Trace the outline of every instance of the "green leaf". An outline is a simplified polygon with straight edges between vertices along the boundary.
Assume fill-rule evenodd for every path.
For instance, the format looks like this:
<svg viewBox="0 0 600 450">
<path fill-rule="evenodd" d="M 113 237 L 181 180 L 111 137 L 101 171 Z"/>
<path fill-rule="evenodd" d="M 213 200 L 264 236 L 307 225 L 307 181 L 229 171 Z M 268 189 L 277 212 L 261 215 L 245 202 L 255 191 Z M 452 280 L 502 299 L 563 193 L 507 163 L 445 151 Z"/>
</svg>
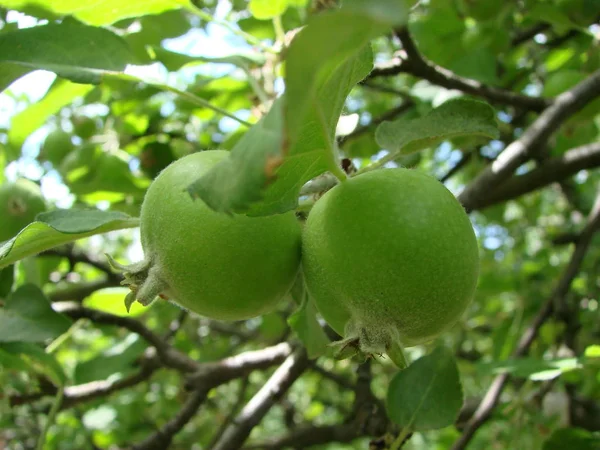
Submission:
<svg viewBox="0 0 600 450">
<path fill-rule="evenodd" d="M 135 369 L 135 363 L 143 352 L 147 347 L 147 343 L 137 335 L 131 333 L 125 340 L 110 348 L 98 356 L 84 361 L 78 362 L 74 371 L 73 380 L 75 384 L 81 384 L 106 379 L 117 374 L 127 375 Z"/>
<path fill-rule="evenodd" d="M 4 91 L 9 85 L 23 76 L 32 71 L 32 69 L 17 64 L 0 62 L 0 92 Z"/>
<path fill-rule="evenodd" d="M 20 147 L 28 136 L 44 124 L 49 117 L 59 112 L 62 107 L 67 105 L 77 98 L 82 97 L 95 87 L 91 85 L 85 85 L 77 84 L 64 80 L 60 79 L 56 81 L 43 98 L 12 117 L 9 132 L 9 140 L 10 144 L 16 147 Z"/>
<path fill-rule="evenodd" d="M 133 304 L 128 312 L 124 304 L 123 299 L 130 291 L 130 288 L 120 287 L 116 287 L 114 288 L 108 288 L 94 291 L 85 301 L 85 306 L 97 310 L 120 316 L 124 316 L 133 317 L 142 315 L 151 307 L 155 304 L 154 302 L 147 306 L 145 306 L 137 302 Z"/>
<path fill-rule="evenodd" d="M 130 0 L 126 2 L 119 0 L 105 0 L 101 1 L 95 0 L 0 0 L 0 6 L 25 12 L 38 17 L 52 18 L 56 16 L 72 15 L 82 21 L 91 25 L 108 25 L 123 19 L 150 14 L 158 14 L 165 11 L 190 5 L 187 0 Z"/>
<path fill-rule="evenodd" d="M 587 346 L 584 352 L 584 357 L 589 359 L 600 358 L 600 345 L 589 345 L 591 346 Z"/>
<path fill-rule="evenodd" d="M 249 215 L 268 215 L 282 213 L 296 207 L 300 189 L 309 180 L 328 170 L 340 172 L 334 147 L 335 129 L 346 98 L 353 86 L 365 77 L 372 68 L 372 53 L 368 42 L 406 19 L 406 13 L 402 2 L 373 1 L 369 2 L 350 2 L 342 9 L 318 15 L 295 37 L 286 53 L 286 91 L 283 97 L 274 103 L 269 113 L 232 148 L 230 158 L 222 162 L 189 187 L 190 195 L 199 197 L 216 211 L 245 213 Z"/>
<path fill-rule="evenodd" d="M 482 374 L 490 373 L 494 374 L 505 373 L 509 373 L 517 377 L 528 378 L 535 381 L 540 381 L 553 379 L 567 372 L 583 367 L 582 361 L 578 358 L 564 358 L 548 360 L 542 360 L 538 358 L 521 358 L 489 363 L 482 363 L 477 366 Z"/>
<path fill-rule="evenodd" d="M 7 266 L 25 257 L 30 256 L 63 244 L 94 235 L 116 230 L 135 227 L 139 226 L 139 220 L 121 212 L 93 210 L 55 210 L 38 215 L 37 220 L 26 227 L 14 238 L 0 246 L 0 268 Z"/>
<path fill-rule="evenodd" d="M 376 129 L 376 139 L 379 145 L 394 154 L 400 155 L 414 152 L 431 146 L 445 140 L 461 136 L 474 135 L 492 139 L 497 138 L 499 134 L 493 108 L 484 102 L 462 98 L 457 98 L 446 102 L 423 117 L 411 120 L 401 119 L 394 121 L 385 121 Z"/>
<path fill-rule="evenodd" d="M 199 197 L 209 206 L 215 210 L 230 213 L 234 211 L 243 211 L 248 205 L 261 199 L 261 191 L 272 177 L 271 160 L 275 165 L 280 159 L 279 153 L 282 143 L 283 116 L 281 112 L 282 104 L 279 99 L 273 105 L 268 114 L 248 131 L 232 149 L 230 157 L 220 162 L 187 189 L 192 197 Z"/>
<path fill-rule="evenodd" d="M 146 190 L 141 187 L 138 187 L 135 179 L 128 165 L 129 155 L 124 152 L 96 152 L 87 162 L 87 164 L 83 164 L 73 171 L 77 176 L 72 179 L 69 175 L 67 178 L 67 184 L 71 192 L 78 196 L 90 195 L 94 194 L 97 195 L 108 192 L 119 194 L 124 197 L 128 194 L 136 195 L 141 198 Z M 77 150 L 70 155 L 77 156 Z M 69 156 L 65 161 L 73 161 Z"/>
<path fill-rule="evenodd" d="M 288 6 L 288 0 L 250 0 L 248 8 L 251 13 L 256 19 L 263 20 L 271 19 L 275 17 L 280 16 L 285 12 Z"/>
<path fill-rule="evenodd" d="M 402 1 L 372 1 L 368 2 L 349 1 L 344 9 L 318 15 L 293 40 L 288 50 L 286 58 L 286 96 L 285 109 L 287 137 L 292 148 L 306 131 L 311 131 L 319 136 L 314 144 L 322 144 L 326 140 L 331 142 L 343 103 L 351 87 L 367 75 L 371 61 L 365 58 L 365 48 L 371 40 L 387 31 L 393 26 L 399 26 L 405 22 L 407 14 Z M 340 87 L 328 82 L 339 74 L 344 74 L 335 81 L 343 83 Z"/>
<path fill-rule="evenodd" d="M 444 347 L 438 347 L 431 353 L 421 358 L 397 374 L 392 380 L 389 387 L 387 397 L 387 407 L 391 419 L 400 426 L 419 431 L 443 428 L 454 423 L 463 402 L 463 395 L 457 367 L 452 353 Z"/>
<path fill-rule="evenodd" d="M 4 364 L 4 362 L 9 360 L 8 355 L 12 356 L 11 361 L 12 367 L 23 370 L 26 367 L 32 371 L 44 374 L 56 385 L 63 386 L 67 380 L 67 378 L 59 362 L 55 359 L 54 355 L 46 353 L 43 348 L 36 344 L 24 342 L 7 342 L 5 343 L 0 343 L 0 363 Z M 15 364 L 17 356 L 25 364 Z"/>
<path fill-rule="evenodd" d="M 590 432 L 586 430 L 578 428 L 566 428 L 555 430 L 549 438 L 544 443 L 542 449 L 545 450 L 563 450 L 567 449 L 588 450 L 596 450 L 600 449 L 600 437 L 594 435 Z"/>
<path fill-rule="evenodd" d="M 2 348 L 2 344 L 0 342 L 0 367 L 7 369 L 10 369 L 23 371 L 27 371 L 31 370 L 31 366 L 18 355 L 15 355 L 7 351 Z"/>
<path fill-rule="evenodd" d="M 534 4 L 529 10 L 527 15 L 537 20 L 551 24 L 558 29 L 561 34 L 572 28 L 581 29 L 581 27 L 575 23 L 557 7 L 549 3 L 542 2 L 541 3 Z"/>
<path fill-rule="evenodd" d="M 191 66 L 205 63 L 232 64 L 245 70 L 251 66 L 262 66 L 266 61 L 264 55 L 257 53 L 243 52 L 221 57 L 192 56 L 171 51 L 165 49 L 157 46 L 158 47 L 152 47 L 152 51 L 155 55 L 155 59 L 163 64 L 167 70 L 175 72 L 187 65 Z"/>
<path fill-rule="evenodd" d="M 562 70 L 548 75 L 543 88 L 543 97 L 554 97 L 559 95 L 582 81 L 586 78 L 585 74 L 581 72 L 573 70 Z"/>
<path fill-rule="evenodd" d="M 326 353 L 330 342 L 318 321 L 316 316 L 317 310 L 305 287 L 301 296 L 302 302 L 298 308 L 288 319 L 288 323 L 306 348 L 309 359 L 314 359 Z M 303 283 L 302 279 L 299 281 Z"/>
<path fill-rule="evenodd" d="M 4 308 L 0 308 L 0 342 L 41 342 L 58 337 L 69 329 L 71 323 L 69 319 L 53 310 L 48 300 L 37 286 L 29 284 L 20 287 L 7 298 Z"/>
<path fill-rule="evenodd" d="M 133 56 L 124 40 L 108 30 L 69 22 L 58 24 L 49 24 L 0 34 L 0 62 L 9 63 L 20 66 L 29 70 L 42 69 L 54 72 L 59 76 L 66 78 L 78 83 L 87 83 L 98 84 L 101 80 L 102 73 L 109 71 L 123 71 L 128 63 L 133 62 Z"/>
<path fill-rule="evenodd" d="M 10 293 L 14 282 L 14 266 L 8 266 L 0 270 L 0 299 L 7 297 Z"/>
<path fill-rule="evenodd" d="M 3 183 L 5 180 L 5 168 L 8 162 L 8 157 L 9 149 L 4 145 L 0 143 L 0 183 Z M 2 69 L 0 66 L 0 74 Z"/>
</svg>

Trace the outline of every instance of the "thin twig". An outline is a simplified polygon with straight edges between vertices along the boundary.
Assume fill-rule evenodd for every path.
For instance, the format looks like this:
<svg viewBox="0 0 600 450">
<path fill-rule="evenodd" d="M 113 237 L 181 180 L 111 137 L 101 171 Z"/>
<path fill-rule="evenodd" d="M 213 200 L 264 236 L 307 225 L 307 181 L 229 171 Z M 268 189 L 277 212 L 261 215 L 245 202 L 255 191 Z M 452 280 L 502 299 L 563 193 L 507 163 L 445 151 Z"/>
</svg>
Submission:
<svg viewBox="0 0 600 450">
<path fill-rule="evenodd" d="M 120 277 L 119 277 L 105 261 L 98 258 L 91 254 L 84 252 L 73 247 L 60 247 L 48 250 L 47 250 L 39 254 L 39 256 L 57 256 L 66 258 L 73 263 L 83 263 L 96 268 L 105 273 L 108 278 L 112 281 L 118 281 Z"/>
<path fill-rule="evenodd" d="M 132 446 L 132 450 L 165 450 L 169 447 L 173 438 L 194 416 L 199 408 L 206 398 L 208 391 L 204 389 L 198 389 L 192 393 L 178 414 L 153 434 L 148 437 L 143 441 L 137 444 Z"/>
<path fill-rule="evenodd" d="M 68 408 L 80 403 L 109 395 L 113 393 L 136 385 L 150 378 L 158 366 L 150 361 L 143 361 L 141 370 L 134 374 L 117 380 L 100 380 L 72 386 L 69 386 L 64 389 L 64 397 L 61 406 L 63 409 Z M 46 396 L 56 395 L 58 389 L 51 384 L 47 384 L 42 391 L 29 394 L 16 395 L 9 397 L 9 405 L 16 406 L 36 401 Z"/>
<path fill-rule="evenodd" d="M 385 121 L 393 119 L 403 114 L 409 110 L 414 106 L 414 102 L 409 100 L 375 118 L 368 124 L 357 128 L 347 135 L 343 136 L 338 139 L 338 144 L 341 148 L 349 140 L 355 139 L 371 130 L 381 123 Z"/>
<path fill-rule="evenodd" d="M 406 59 L 396 58 L 384 65 L 377 66 L 369 75 L 369 79 L 382 76 L 391 76 L 403 73 L 408 73 L 412 75 L 429 81 L 434 84 L 450 89 L 455 89 L 493 101 L 535 111 L 543 111 L 551 102 L 546 99 L 528 96 L 499 88 L 488 86 L 478 81 L 462 77 L 443 67 L 437 65 L 425 59 L 419 52 L 407 29 L 400 29 L 396 33 L 402 44 Z"/>
<path fill-rule="evenodd" d="M 115 315 L 92 309 L 79 306 L 67 305 L 59 311 L 74 319 L 79 319 L 83 318 L 90 319 L 92 322 L 123 327 L 139 335 L 143 338 L 156 349 L 158 357 L 164 365 L 174 368 L 183 372 L 193 372 L 199 368 L 199 364 L 191 359 L 186 355 L 176 350 L 172 347 L 160 336 L 154 333 L 139 321 L 135 319 Z"/>
<path fill-rule="evenodd" d="M 63 288 L 59 288 L 53 291 L 48 294 L 50 301 L 55 302 L 75 301 L 79 303 L 98 290 L 107 288 L 120 286 L 119 280 L 115 278 L 100 278 L 95 280 L 72 284 L 70 284 Z"/>
<path fill-rule="evenodd" d="M 444 183 L 453 176 L 465 166 L 471 159 L 475 151 L 471 150 L 462 154 L 461 159 L 450 169 L 449 169 L 447 173 L 440 178 L 440 182 Z"/>
<path fill-rule="evenodd" d="M 206 448 L 212 448 L 221 438 L 226 429 L 232 424 L 234 420 L 240 409 L 243 405 L 244 399 L 245 401 L 246 392 L 249 386 L 249 380 L 247 376 L 241 379 L 239 388 L 237 394 L 237 400 L 231 408 L 229 413 L 220 425 L 212 438 L 210 443 Z"/>
</svg>

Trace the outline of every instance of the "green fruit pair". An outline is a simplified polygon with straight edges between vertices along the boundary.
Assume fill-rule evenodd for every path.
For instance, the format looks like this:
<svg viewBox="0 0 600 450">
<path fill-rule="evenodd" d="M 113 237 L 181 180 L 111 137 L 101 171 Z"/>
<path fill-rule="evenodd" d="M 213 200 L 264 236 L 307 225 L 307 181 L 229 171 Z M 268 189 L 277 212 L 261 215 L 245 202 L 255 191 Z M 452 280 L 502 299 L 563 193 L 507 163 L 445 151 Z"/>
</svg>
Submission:
<svg viewBox="0 0 600 450">
<path fill-rule="evenodd" d="M 431 340 L 457 321 L 472 299 L 478 275 L 478 249 L 474 233 L 466 213 L 452 194 L 433 177 L 408 169 L 385 169 L 367 173 L 345 181 L 324 195 L 310 212 L 302 239 L 302 258 L 307 287 L 324 319 L 345 339 L 338 344 L 339 355 L 387 353 L 402 366 L 402 348 Z M 263 217 L 229 216 L 212 210 L 200 200 L 191 198 L 185 188 L 229 154 L 224 151 L 205 151 L 179 159 L 159 174 L 147 192 L 141 211 L 141 237 L 146 259 L 130 266 L 117 266 L 126 272 L 126 282 L 132 290 L 126 303 L 137 300 L 146 305 L 159 295 L 199 314 L 218 319 L 241 320 L 270 311 L 291 287 L 299 267 L 301 233 L 294 213 Z"/>
</svg>

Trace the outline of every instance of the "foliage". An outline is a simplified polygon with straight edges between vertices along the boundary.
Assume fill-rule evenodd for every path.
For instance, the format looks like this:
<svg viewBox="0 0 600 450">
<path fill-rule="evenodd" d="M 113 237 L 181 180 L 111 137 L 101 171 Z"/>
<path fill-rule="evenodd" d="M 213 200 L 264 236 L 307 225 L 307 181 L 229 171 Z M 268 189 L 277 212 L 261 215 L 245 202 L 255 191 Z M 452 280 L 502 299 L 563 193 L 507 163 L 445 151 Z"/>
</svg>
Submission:
<svg viewBox="0 0 600 450">
<path fill-rule="evenodd" d="M 218 449 L 255 448 L 385 449 L 596 448 L 600 445 L 599 245 L 600 87 L 599 9 L 595 0 L 526 0 L 519 2 L 415 0 L 226 0 L 96 1 L 0 0 L 0 184 L 27 178 L 39 184 L 49 209 L 0 246 L 0 445 L 12 449 Z M 431 343 L 405 349 L 411 364 L 401 372 L 386 358 L 335 360 L 330 343 L 340 338 L 322 319 L 299 274 L 293 288 L 272 313 L 244 321 L 222 322 L 191 314 L 163 300 L 125 310 L 122 277 L 109 266 L 105 252 L 122 262 L 142 259 L 138 228 L 141 203 L 152 180 L 172 161 L 210 148 L 228 150 L 230 156 L 186 187 L 187 194 L 223 215 L 267 216 L 292 211 L 302 223 L 324 193 L 350 176 L 380 168 L 403 166 L 435 176 L 453 192 L 468 212 L 480 245 L 481 268 L 476 296 L 458 324 Z"/>
</svg>

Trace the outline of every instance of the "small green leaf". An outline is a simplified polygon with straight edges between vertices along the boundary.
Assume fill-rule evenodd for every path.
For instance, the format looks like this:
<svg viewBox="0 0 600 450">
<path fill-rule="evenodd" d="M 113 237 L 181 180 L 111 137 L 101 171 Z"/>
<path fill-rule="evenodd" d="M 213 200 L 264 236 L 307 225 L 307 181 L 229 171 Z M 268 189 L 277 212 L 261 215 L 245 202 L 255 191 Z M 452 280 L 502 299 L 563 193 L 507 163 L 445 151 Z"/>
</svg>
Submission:
<svg viewBox="0 0 600 450">
<path fill-rule="evenodd" d="M 62 367 L 52 354 L 46 353 L 43 348 L 36 344 L 25 342 L 8 342 L 4 343 L 0 343 L 0 363 L 4 364 L 4 361 L 8 360 L 7 355 L 12 356 L 12 367 L 23 370 L 27 367 L 31 371 L 45 374 L 56 386 L 64 386 L 67 379 Z M 16 358 L 19 358 L 24 364 L 15 366 Z"/>
<path fill-rule="evenodd" d="M 58 24 L 49 24 L 0 34 L 0 63 L 9 63 L 13 65 L 17 65 L 29 70 L 42 69 L 51 71 L 62 77 L 77 83 L 87 83 L 98 84 L 101 80 L 102 73 L 109 71 L 118 72 L 123 71 L 128 63 L 133 62 L 133 56 L 124 40 L 108 30 L 69 22 Z"/>
<path fill-rule="evenodd" d="M 318 321 L 316 316 L 317 310 L 313 302 L 304 288 L 301 296 L 302 302 L 298 308 L 288 319 L 288 323 L 307 349 L 308 355 L 310 359 L 314 359 L 326 353 L 330 342 Z M 301 277 L 297 283 L 304 283 Z"/>
<path fill-rule="evenodd" d="M 584 357 L 592 359 L 596 358 L 600 358 L 600 345 L 591 345 L 587 347 L 586 348 L 584 352 Z"/>
<path fill-rule="evenodd" d="M 252 15 L 257 19 L 262 20 L 266 20 L 271 19 L 275 17 L 280 16 L 285 12 L 288 6 L 288 0 L 250 0 L 248 8 Z"/>
<path fill-rule="evenodd" d="M 542 449 L 545 450 L 564 450 L 568 449 L 587 450 L 596 450 L 600 449 L 600 437 L 594 435 L 590 432 L 586 430 L 578 428 L 566 428 L 555 430 L 549 438 L 544 443 Z"/>
<path fill-rule="evenodd" d="M 530 379 L 536 381 L 551 380 L 567 372 L 583 367 L 582 362 L 579 358 L 565 358 L 544 360 L 536 358 L 523 358 L 519 359 L 508 359 L 503 361 L 488 363 L 482 363 L 477 366 L 481 374 L 490 374 L 509 373 L 515 376 Z"/>
<path fill-rule="evenodd" d="M 99 380 L 104 380 L 116 374 L 126 375 L 135 370 L 135 363 L 143 352 L 147 347 L 147 343 L 137 335 L 131 333 L 121 342 L 114 346 L 110 347 L 99 355 L 86 360 L 78 362 L 74 370 L 73 380 L 75 384 L 81 384 Z"/>
<path fill-rule="evenodd" d="M 152 49 L 155 59 L 163 64 L 167 70 L 175 72 L 185 66 L 190 65 L 190 66 L 207 63 L 226 64 L 232 64 L 243 69 L 246 69 L 251 66 L 262 66 L 266 61 L 265 56 L 259 53 L 239 52 L 241 53 L 220 57 L 192 56 L 171 51 L 155 45 Z"/>
<path fill-rule="evenodd" d="M 123 19 L 161 13 L 168 10 L 180 8 L 189 5 L 189 0 L 129 0 L 125 2 L 118 0 L 64 0 L 60 1 L 54 0 L 0 0 L 0 5 L 9 9 L 18 10 L 38 17 L 53 18 L 57 16 L 72 15 L 84 22 L 93 25 L 108 25 Z"/>
<path fill-rule="evenodd" d="M 497 138 L 499 134 L 493 108 L 484 102 L 463 98 L 457 98 L 446 102 L 423 117 L 411 120 L 401 119 L 394 121 L 385 121 L 376 129 L 376 139 L 379 145 L 394 154 L 400 155 L 414 152 L 431 146 L 448 139 L 461 136 L 474 135 L 492 139 Z"/>
<path fill-rule="evenodd" d="M 27 284 L 22 286 L 10 295 L 6 301 L 4 308 L 0 308 L 0 342 L 43 342 L 57 337 L 67 331 L 71 323 L 69 319 L 53 310 L 48 300 L 40 289 L 34 285 Z"/>
<path fill-rule="evenodd" d="M 116 287 L 114 288 L 108 288 L 95 291 L 86 299 L 84 306 L 97 310 L 121 316 L 130 316 L 132 317 L 139 316 L 148 311 L 148 307 L 152 307 L 153 303 L 146 307 L 137 302 L 132 305 L 130 311 L 128 312 L 124 304 L 123 299 L 125 297 L 131 292 L 130 289 L 123 287 Z"/>
<path fill-rule="evenodd" d="M 33 70 L 29 68 L 17 64 L 0 62 L 0 92 L 4 91 L 7 87 L 20 78 Z"/>
<path fill-rule="evenodd" d="M 399 372 L 392 380 L 389 387 L 387 397 L 387 407 L 391 419 L 400 426 L 419 431 L 443 428 L 450 425 L 454 422 L 463 403 L 463 395 L 457 367 L 452 353 L 444 347 L 438 347 L 434 351 L 418 360 L 405 369 Z"/>
<path fill-rule="evenodd" d="M 11 265 L 0 270 L 0 299 L 8 296 L 11 291 L 14 281 L 14 266 Z"/>
<path fill-rule="evenodd" d="M 63 244 L 94 235 L 116 230 L 135 227 L 139 226 L 139 220 L 121 212 L 93 210 L 55 210 L 38 215 L 37 220 L 26 227 L 14 238 L 0 246 L 0 269 L 19 260 Z"/>
</svg>

